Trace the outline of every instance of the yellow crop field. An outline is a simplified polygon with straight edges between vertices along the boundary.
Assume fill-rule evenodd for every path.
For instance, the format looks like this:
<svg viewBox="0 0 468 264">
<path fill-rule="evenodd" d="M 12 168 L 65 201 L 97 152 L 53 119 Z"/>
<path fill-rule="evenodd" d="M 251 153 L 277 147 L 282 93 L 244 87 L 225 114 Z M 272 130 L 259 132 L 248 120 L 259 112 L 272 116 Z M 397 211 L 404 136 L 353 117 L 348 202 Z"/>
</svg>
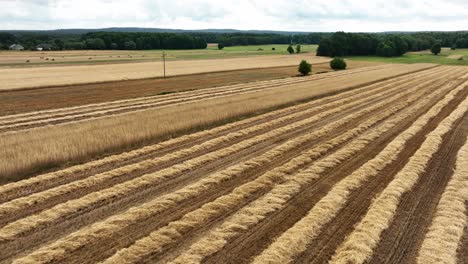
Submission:
<svg viewBox="0 0 468 264">
<path fill-rule="evenodd" d="M 291 77 L 217 86 L 166 94 L 159 94 L 94 103 L 0 115 L 0 263 L 301 263 L 465 263 L 468 259 L 468 178 L 468 67 L 425 64 L 384 64 L 299 77 Z M 52 73 L 45 68 L 50 79 L 68 83 L 81 80 L 78 74 Z M 211 71 L 215 68 L 207 64 L 198 70 Z M 237 67 L 249 67 L 237 59 Z M 258 64 L 268 66 L 268 57 Z M 23 88 L 29 86 L 26 81 L 16 87 Z"/>
</svg>

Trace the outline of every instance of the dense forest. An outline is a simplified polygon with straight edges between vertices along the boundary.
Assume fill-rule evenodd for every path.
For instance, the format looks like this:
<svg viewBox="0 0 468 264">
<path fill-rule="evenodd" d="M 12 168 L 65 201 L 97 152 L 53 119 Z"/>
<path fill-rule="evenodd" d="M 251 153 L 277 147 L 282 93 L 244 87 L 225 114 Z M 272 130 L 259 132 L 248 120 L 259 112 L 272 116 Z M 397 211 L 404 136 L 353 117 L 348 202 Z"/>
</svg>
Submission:
<svg viewBox="0 0 468 264">
<path fill-rule="evenodd" d="M 229 46 L 297 43 L 304 44 L 318 44 L 323 36 L 331 36 L 331 33 L 316 33 L 291 35 L 272 33 L 238 33 L 194 32 L 179 33 L 125 32 L 92 32 L 81 34 L 64 34 L 59 31 L 46 33 L 36 32 L 16 32 L 0 32 L 0 49 L 6 49 L 13 44 L 21 44 L 25 49 L 34 50 L 39 44 L 48 44 L 53 50 L 70 49 L 122 49 L 126 50 L 167 49 L 203 49 L 207 47 L 207 43 L 219 43 L 226 47 Z"/>
<path fill-rule="evenodd" d="M 429 49 L 435 44 L 438 43 L 445 47 L 451 47 L 452 49 L 461 48 L 468 48 L 468 32 L 429 32 L 407 33 L 354 33 L 336 32 L 330 36 L 321 39 L 316 55 L 334 57 L 339 56 L 362 55 L 374 55 L 388 57 L 400 56 L 409 51 L 417 51 Z"/>
<path fill-rule="evenodd" d="M 0 49 L 6 49 L 13 44 L 21 44 L 26 50 L 35 50 L 38 45 L 48 44 L 46 46 L 54 50 L 71 49 L 118 49 L 131 50 L 162 49 L 203 49 L 207 47 L 207 43 L 219 43 L 226 47 L 230 46 L 247 45 L 278 44 L 320 44 L 316 54 L 323 56 L 370 55 L 389 56 L 398 56 L 403 54 L 407 51 L 415 51 L 428 49 L 438 41 L 443 47 L 462 48 L 468 48 L 468 32 L 425 32 L 403 33 L 394 32 L 390 33 L 346 33 L 342 32 L 330 33 L 300 33 L 295 34 L 283 33 L 213 32 L 199 31 L 176 33 L 152 32 L 123 32 L 119 31 L 105 32 L 96 31 L 85 33 L 76 33 L 65 31 L 48 31 L 44 32 L 36 31 L 12 31 L 10 32 L 0 32 Z"/>
</svg>

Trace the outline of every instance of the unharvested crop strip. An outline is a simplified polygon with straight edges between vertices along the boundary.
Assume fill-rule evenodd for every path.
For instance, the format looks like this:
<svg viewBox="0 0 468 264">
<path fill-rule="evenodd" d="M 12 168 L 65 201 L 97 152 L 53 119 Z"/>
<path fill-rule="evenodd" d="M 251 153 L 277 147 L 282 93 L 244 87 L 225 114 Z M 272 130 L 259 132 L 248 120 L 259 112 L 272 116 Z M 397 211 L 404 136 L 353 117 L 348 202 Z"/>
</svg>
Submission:
<svg viewBox="0 0 468 264">
<path fill-rule="evenodd" d="M 174 94 L 150 96 L 138 98 L 122 100 L 93 104 L 54 109 L 31 112 L 6 116 L 0 116 L 0 125 L 30 120 L 56 115 L 70 114 L 87 112 L 91 111 L 108 109 L 112 107 L 119 107 L 129 105 L 135 105 L 154 101 L 154 99 L 160 100 L 165 99 L 172 99 L 185 97 L 195 95 L 205 94 L 220 91 L 232 90 L 252 87 L 254 86 L 277 85 L 303 82 L 320 79 L 328 78 L 357 73 L 365 71 L 379 70 L 379 69 L 391 67 L 389 64 L 384 66 L 380 66 L 361 68 L 347 71 L 327 73 L 322 75 L 313 75 L 303 78 L 286 78 L 278 80 L 272 80 L 262 81 L 232 85 L 209 88 L 193 91 L 181 92 Z"/>
<path fill-rule="evenodd" d="M 391 142 L 375 157 L 367 162 L 362 166 L 335 185 L 309 212 L 309 213 L 287 231 L 283 234 L 260 255 L 255 259 L 255 263 L 267 263 L 271 262 L 280 263 L 288 263 L 294 261 L 294 258 L 306 250 L 307 246 L 321 231 L 323 226 L 332 220 L 346 203 L 348 198 L 352 191 L 358 188 L 371 178 L 376 176 L 384 168 L 398 157 L 399 153 L 403 151 L 406 142 L 423 129 L 425 125 L 443 109 L 460 91 L 464 89 L 463 85 L 453 90 L 449 93 L 426 113 L 417 120 L 407 129 L 399 135 Z M 438 91 L 439 94 L 446 92 L 441 86 Z M 428 100 L 425 102 L 419 102 L 419 104 L 426 104 Z"/>
<path fill-rule="evenodd" d="M 211 231 L 200 238 L 185 252 L 174 260 L 174 263 L 196 263 L 200 262 L 206 257 L 220 250 L 229 240 L 263 220 L 270 214 L 286 206 L 288 200 L 316 179 L 320 178 L 327 169 L 334 167 L 364 148 L 374 140 L 412 114 L 410 111 L 405 114 L 397 116 L 389 120 L 385 121 L 382 125 L 359 137 L 336 152 L 314 163 L 309 167 L 296 175 L 292 175 L 288 181 L 275 187 L 272 191 L 242 209 L 237 213 L 223 222 L 219 227 Z"/>
<path fill-rule="evenodd" d="M 170 206 L 174 206 L 184 200 L 190 199 L 190 197 L 194 197 L 205 191 L 213 184 L 227 180 L 226 177 L 233 177 L 241 172 L 246 166 L 256 166 L 257 163 L 267 159 L 265 156 L 258 157 L 258 161 L 254 160 L 240 167 L 234 167 L 224 173 L 218 173 L 212 177 L 203 179 L 196 184 L 183 189 L 180 191 L 166 195 L 164 199 L 160 198 L 141 206 L 129 209 L 125 215 L 119 215 L 111 217 L 104 222 L 87 227 L 53 244 L 50 248 L 43 251 L 36 252 L 36 256 L 42 256 L 45 251 L 47 256 L 53 258 L 62 252 L 60 248 L 68 248 L 67 251 L 71 251 L 79 246 L 75 241 L 86 241 L 86 243 L 90 243 L 89 239 L 110 236 L 118 230 L 133 223 L 137 223 L 143 219 L 147 218 L 154 214 L 158 213 Z M 302 144 L 308 140 L 317 136 L 316 134 L 311 134 L 308 138 L 304 138 L 299 142 L 288 143 L 294 145 Z M 328 133 L 333 130 L 328 129 L 325 131 L 321 131 L 321 133 Z M 279 150 L 270 151 L 270 155 L 275 153 Z M 372 111 L 372 107 L 367 109 L 368 112 Z M 284 150 L 275 154 L 280 155 Z"/>
<path fill-rule="evenodd" d="M 126 110 L 133 110 L 133 112 L 145 111 L 150 108 L 163 107 L 169 105 L 173 106 L 192 102 L 198 100 L 218 98 L 226 96 L 244 94 L 265 91 L 275 89 L 282 85 L 288 85 L 306 82 L 312 77 L 305 77 L 307 78 L 296 80 L 297 79 L 292 79 L 287 82 L 278 84 L 256 84 L 252 85 L 248 84 L 235 89 L 228 86 L 222 89 L 216 88 L 220 91 L 210 92 L 206 92 L 206 89 L 192 92 L 195 95 L 175 95 L 175 98 L 171 98 L 167 100 L 157 98 L 145 104 L 140 104 L 135 107 L 122 105 L 112 109 L 97 109 L 93 112 L 72 114 L 63 114 L 57 117 L 51 116 L 46 116 L 36 120 L 30 120 L 27 118 L 21 122 L 21 121 L 4 125 L 0 125 L 0 129 L 9 134 L 16 133 L 35 128 L 39 125 L 58 124 L 66 122 L 73 122 L 84 121 L 82 119 L 106 117 L 106 115 L 117 115 L 130 112 Z M 348 74 L 338 74 L 339 76 Z M 8 131 L 16 128 L 14 131 Z"/>
<path fill-rule="evenodd" d="M 462 236 L 467 225 L 468 218 L 465 205 L 468 200 L 468 140 L 458 152 L 456 164 L 456 168 L 451 179 L 448 184 L 438 204 L 436 212 L 431 225 L 422 244 L 417 261 L 419 264 L 434 263 L 454 264 L 462 262 L 457 261 L 457 250 L 460 246 Z"/>
<path fill-rule="evenodd" d="M 10 200 L 26 194 L 38 191 L 45 189 L 49 186 L 56 186 L 76 179 L 77 174 L 92 170 L 94 168 L 123 160 L 129 160 L 133 158 L 145 155 L 149 153 L 159 151 L 174 145 L 196 140 L 196 139 L 218 134 L 222 132 L 236 127 L 243 126 L 269 118 L 278 115 L 282 115 L 292 111 L 298 111 L 319 105 L 323 102 L 336 102 L 340 101 L 343 103 L 355 100 L 354 96 L 359 95 L 363 97 L 386 88 L 388 84 L 372 92 L 372 90 L 364 91 L 373 87 L 376 87 L 380 84 L 375 84 L 350 91 L 344 92 L 340 94 L 321 99 L 308 103 L 276 111 L 256 117 L 230 124 L 209 130 L 187 135 L 151 146 L 125 153 L 108 157 L 103 159 L 80 165 L 75 166 L 59 171 L 37 176 L 29 179 L 18 182 L 0 186 L 0 202 Z M 363 90 L 365 93 L 360 94 Z"/>
<path fill-rule="evenodd" d="M 4 131 L 22 127 L 26 127 L 56 123 L 70 122 L 87 118 L 102 116 L 108 114 L 112 114 L 138 110 L 142 109 L 158 107 L 170 104 L 186 103 L 190 101 L 223 96 L 227 95 L 238 94 L 249 92 L 254 92 L 259 90 L 272 89 L 282 85 L 287 85 L 306 82 L 312 80 L 330 78 L 334 76 L 329 74 L 317 79 L 314 75 L 304 78 L 293 78 L 271 81 L 264 81 L 256 83 L 249 83 L 245 84 L 205 89 L 177 94 L 154 96 L 143 98 L 138 102 L 128 105 L 124 103 L 118 104 L 114 106 L 115 102 L 107 103 L 101 103 L 99 107 L 93 107 L 87 108 L 83 111 L 67 110 L 67 108 L 63 111 L 59 112 L 54 115 L 48 114 L 23 118 L 17 118 L 12 120 L 0 121 L 0 130 Z M 346 74 L 338 73 L 338 76 Z M 112 104 L 110 107 L 106 104 Z"/>
<path fill-rule="evenodd" d="M 337 146 L 360 134 L 380 121 L 395 113 L 412 102 L 410 100 L 400 104 L 394 108 L 372 117 L 352 130 L 346 132 L 335 138 L 321 144 L 295 158 L 289 162 L 266 173 L 254 180 L 238 187 L 229 194 L 221 197 L 212 202 L 205 204 L 200 208 L 185 215 L 182 219 L 172 222 L 167 226 L 155 231 L 148 236 L 138 241 L 130 247 L 123 249 L 107 260 L 105 263 L 135 263 L 144 259 L 147 260 L 151 256 L 160 253 L 170 244 L 188 235 L 191 230 L 201 226 L 206 222 L 228 212 L 248 200 L 257 193 L 263 193 L 289 178 L 292 173 L 300 167 L 318 158 Z M 411 108 L 419 108 L 420 103 Z"/>
<path fill-rule="evenodd" d="M 412 189 L 423 173 L 427 164 L 432 156 L 439 148 L 442 142 L 442 137 L 449 132 L 453 124 L 459 119 L 463 117 L 468 109 L 468 98 L 464 98 L 466 99 L 445 119 L 440 123 L 436 129 L 429 134 L 422 145 L 405 166 L 405 167 L 396 174 L 394 179 L 373 202 L 368 211 L 364 217 L 345 241 L 338 249 L 332 259 L 331 263 L 363 263 L 371 257 L 374 249 L 380 241 L 381 233 L 388 227 L 392 220 L 398 206 L 401 196 Z"/>
</svg>

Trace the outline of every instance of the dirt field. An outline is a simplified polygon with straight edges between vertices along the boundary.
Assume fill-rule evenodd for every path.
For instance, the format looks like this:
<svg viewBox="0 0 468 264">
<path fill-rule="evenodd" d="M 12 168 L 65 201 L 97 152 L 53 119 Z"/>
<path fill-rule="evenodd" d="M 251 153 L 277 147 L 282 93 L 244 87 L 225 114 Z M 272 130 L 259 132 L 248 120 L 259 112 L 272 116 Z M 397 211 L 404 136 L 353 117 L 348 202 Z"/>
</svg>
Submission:
<svg viewBox="0 0 468 264">
<path fill-rule="evenodd" d="M 88 65 L 56 67 L 52 66 L 21 68 L 0 68 L 0 81 L 2 84 L 0 90 L 7 90 L 62 85 L 89 83 L 159 77 L 163 76 L 163 66 L 161 62 L 142 62 L 138 63 L 113 64 L 99 65 Z M 192 60 L 170 61 L 166 61 L 166 76 L 172 76 L 201 73 L 245 69 L 262 68 L 298 65 L 301 60 L 305 59 L 314 64 L 328 62 L 330 58 L 318 57 L 308 54 L 295 54 L 293 55 L 253 56 L 242 58 L 216 59 L 204 60 Z"/>
<path fill-rule="evenodd" d="M 146 96 L 150 96 L 167 93 L 185 91 L 257 81 L 265 80 L 278 79 L 298 75 L 297 66 L 288 66 L 286 67 L 280 67 L 231 71 L 178 76 L 164 79 L 160 78 L 122 81 L 93 84 L 76 85 L 27 90 L 0 91 L 0 115 L 6 115 L 24 112 L 89 104 L 128 99 Z M 381 63 L 350 61 L 348 64 L 348 69 L 353 69 L 372 66 L 381 64 Z M 313 64 L 313 73 L 327 72 L 332 70 L 327 63 Z"/>
<path fill-rule="evenodd" d="M 129 151 L 0 186 L 0 263 L 328 263 L 463 263 L 467 258 L 467 244 L 468 92 L 468 67 L 421 65 L 382 65 L 373 67 L 315 75 L 304 78 L 289 78 L 186 92 L 75 108 L 68 108 L 2 117 L 3 133 L 18 134 L 74 124 L 74 115 L 84 116 L 75 130 L 105 116 L 129 115 L 135 119 L 136 108 L 172 101 L 170 107 L 153 108 L 159 113 L 177 106 L 185 115 L 193 112 L 183 108 L 192 103 L 201 106 L 216 102 L 234 111 L 233 102 L 238 98 L 246 109 L 251 95 L 255 105 L 285 98 L 293 100 L 315 97 L 295 105 L 273 110 L 248 118 Z M 208 105 L 212 113 L 226 112 Z M 183 104 L 174 105 L 174 100 L 183 100 Z"/>
</svg>

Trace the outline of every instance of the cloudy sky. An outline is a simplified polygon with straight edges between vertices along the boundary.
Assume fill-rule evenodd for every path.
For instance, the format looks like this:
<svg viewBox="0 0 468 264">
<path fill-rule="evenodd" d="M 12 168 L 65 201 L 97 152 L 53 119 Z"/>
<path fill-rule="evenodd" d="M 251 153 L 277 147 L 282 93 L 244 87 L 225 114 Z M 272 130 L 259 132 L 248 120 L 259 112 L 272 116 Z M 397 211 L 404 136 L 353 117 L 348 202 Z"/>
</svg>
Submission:
<svg viewBox="0 0 468 264">
<path fill-rule="evenodd" d="M 79 28 L 128 27 L 147 27 L 193 29 L 218 28 L 302 31 L 341 31 L 358 32 L 394 31 L 449 30 L 468 30 L 468 0 L 325 0 L 178 0 L 0 0 L 0 29 L 44 29 Z"/>
</svg>

